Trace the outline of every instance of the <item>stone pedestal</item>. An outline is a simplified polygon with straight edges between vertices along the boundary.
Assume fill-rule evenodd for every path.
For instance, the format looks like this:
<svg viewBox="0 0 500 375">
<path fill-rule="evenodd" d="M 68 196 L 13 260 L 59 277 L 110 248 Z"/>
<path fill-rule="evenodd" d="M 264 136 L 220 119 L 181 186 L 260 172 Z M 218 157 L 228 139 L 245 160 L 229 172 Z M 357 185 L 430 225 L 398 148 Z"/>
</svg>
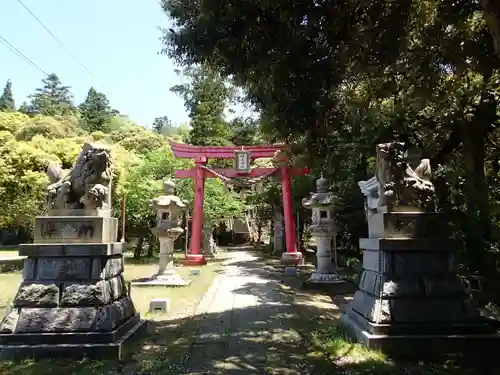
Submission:
<svg viewBox="0 0 500 375">
<path fill-rule="evenodd" d="M 313 273 L 308 281 L 310 283 L 344 283 L 345 281 L 343 278 L 339 277 L 336 271 L 336 267 L 333 261 L 332 256 L 334 248 L 332 252 L 332 236 L 318 236 L 316 233 L 315 238 L 317 246 L 317 266 L 315 272 Z"/>
<path fill-rule="evenodd" d="M 197 266 L 206 265 L 207 261 L 204 255 L 205 254 L 196 254 L 188 253 L 182 263 L 186 266 Z"/>
<path fill-rule="evenodd" d="M 24 261 L 23 279 L 14 300 L 11 311 L 4 317 L 0 325 L 0 352 L 3 357 L 38 357 L 42 356 L 85 357 L 121 357 L 122 344 L 134 334 L 143 324 L 127 291 L 124 280 L 123 243 L 116 242 L 117 219 L 105 216 L 57 216 L 37 217 L 35 224 L 35 243 L 19 245 L 19 254 L 28 258 Z"/>
<path fill-rule="evenodd" d="M 486 321 L 471 302 L 458 275 L 454 253 L 461 244 L 450 239 L 447 232 L 447 223 L 441 214 L 412 212 L 379 212 L 368 216 L 370 238 L 360 239 L 360 247 L 364 249 L 363 260 L 363 269 L 358 288 L 350 305 L 341 317 L 341 325 L 359 341 L 371 348 L 376 348 L 393 354 L 418 356 L 420 353 L 437 351 L 442 352 L 466 349 L 470 345 L 484 344 L 499 338 L 495 331 Z"/>
<path fill-rule="evenodd" d="M 286 266 L 291 265 L 296 266 L 304 263 L 303 255 L 301 252 L 297 251 L 298 252 L 283 252 L 281 256 L 281 264 Z"/>
</svg>

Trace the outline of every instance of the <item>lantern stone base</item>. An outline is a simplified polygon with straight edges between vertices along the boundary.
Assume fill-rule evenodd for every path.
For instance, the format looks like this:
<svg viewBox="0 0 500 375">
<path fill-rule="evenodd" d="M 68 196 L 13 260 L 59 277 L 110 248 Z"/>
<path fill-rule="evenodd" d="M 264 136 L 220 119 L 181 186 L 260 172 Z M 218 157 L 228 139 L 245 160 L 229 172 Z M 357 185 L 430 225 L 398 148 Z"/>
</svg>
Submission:
<svg viewBox="0 0 500 375">
<path fill-rule="evenodd" d="M 182 262 L 183 265 L 188 266 L 193 266 L 206 265 L 207 261 L 204 254 L 187 254 L 185 259 Z"/>
<path fill-rule="evenodd" d="M 298 265 L 302 264 L 304 260 L 301 252 L 283 252 L 281 256 L 281 264 L 284 265 Z"/>
<path fill-rule="evenodd" d="M 320 274 L 314 273 L 308 280 L 303 282 L 302 286 L 304 289 L 322 291 L 327 293 L 331 295 L 348 294 L 355 292 L 357 288 L 355 284 L 341 278 L 336 274 Z"/>
</svg>

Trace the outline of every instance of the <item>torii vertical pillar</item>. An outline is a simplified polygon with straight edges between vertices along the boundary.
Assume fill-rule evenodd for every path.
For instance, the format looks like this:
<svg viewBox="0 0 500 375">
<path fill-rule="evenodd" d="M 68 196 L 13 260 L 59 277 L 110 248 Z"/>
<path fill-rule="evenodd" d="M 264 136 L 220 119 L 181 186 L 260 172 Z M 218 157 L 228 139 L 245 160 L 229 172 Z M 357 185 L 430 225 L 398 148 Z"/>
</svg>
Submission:
<svg viewBox="0 0 500 375">
<path fill-rule="evenodd" d="M 202 157 L 195 161 L 194 194 L 194 201 L 192 226 L 191 235 L 191 244 L 190 253 L 187 254 L 183 263 L 186 265 L 203 265 L 207 263 L 205 257 L 201 252 L 202 246 L 202 237 L 204 214 L 204 199 L 205 177 L 205 172 L 202 166 L 206 163 L 207 159 L 206 157 Z"/>
<path fill-rule="evenodd" d="M 280 170 L 282 181 L 283 210 L 285 226 L 286 244 L 286 250 L 281 257 L 281 263 L 287 265 L 297 265 L 302 263 L 303 261 L 302 253 L 297 248 L 296 233 L 296 229 L 293 210 L 293 199 L 291 178 L 290 167 L 281 165 Z"/>
<path fill-rule="evenodd" d="M 246 154 L 254 160 L 260 158 L 274 158 L 280 164 L 279 169 L 281 174 L 283 189 L 283 200 L 287 250 L 282 256 L 282 264 L 298 264 L 302 262 L 302 253 L 297 251 L 297 247 L 293 209 L 292 187 L 291 180 L 293 176 L 308 175 L 311 171 L 307 168 L 295 168 L 288 165 L 289 158 L 286 152 L 289 146 L 283 145 L 251 146 L 200 146 L 172 143 L 172 151 L 176 157 L 194 159 L 196 166 L 192 170 L 176 171 L 175 176 L 181 178 L 193 178 L 195 182 L 195 189 L 191 244 L 191 252 L 186 256 L 185 265 L 199 265 L 206 264 L 206 258 L 201 254 L 202 244 L 203 220 L 204 182 L 205 178 L 211 178 L 223 176 L 235 178 L 241 175 L 252 177 L 264 176 L 273 174 L 276 170 L 275 168 L 251 168 L 247 158 L 247 161 L 242 168 L 238 163 L 235 169 L 219 169 L 214 172 L 203 168 L 209 158 L 224 159 L 239 158 L 240 153 Z"/>
</svg>

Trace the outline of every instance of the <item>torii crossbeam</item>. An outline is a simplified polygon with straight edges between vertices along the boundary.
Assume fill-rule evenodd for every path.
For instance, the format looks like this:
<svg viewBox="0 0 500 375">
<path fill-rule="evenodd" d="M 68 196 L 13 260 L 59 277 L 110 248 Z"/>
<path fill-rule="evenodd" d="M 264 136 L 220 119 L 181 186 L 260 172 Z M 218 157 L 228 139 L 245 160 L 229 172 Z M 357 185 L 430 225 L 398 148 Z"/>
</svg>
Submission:
<svg viewBox="0 0 500 375">
<path fill-rule="evenodd" d="M 297 250 L 295 221 L 293 211 L 293 200 L 291 179 L 295 176 L 308 175 L 311 171 L 307 168 L 297 168 L 289 167 L 286 152 L 289 146 L 283 145 L 251 146 L 196 146 L 185 144 L 171 143 L 172 150 L 175 157 L 194 159 L 195 167 L 188 170 L 180 170 L 175 172 L 175 176 L 179 178 L 193 178 L 195 187 L 193 216 L 192 223 L 192 232 L 190 253 L 186 255 L 185 265 L 199 265 L 206 264 L 206 259 L 201 252 L 202 246 L 203 216 L 205 178 L 226 177 L 230 178 L 239 177 L 261 177 L 275 173 L 281 177 L 282 185 L 283 205 L 286 239 L 286 251 L 282 256 L 282 264 L 299 264 L 302 260 L 302 253 Z M 236 164 L 234 169 L 227 168 L 223 169 L 208 170 L 205 166 L 209 158 L 226 159 L 235 158 Z M 280 164 L 277 168 L 251 168 L 251 161 L 259 158 L 275 158 Z"/>
</svg>

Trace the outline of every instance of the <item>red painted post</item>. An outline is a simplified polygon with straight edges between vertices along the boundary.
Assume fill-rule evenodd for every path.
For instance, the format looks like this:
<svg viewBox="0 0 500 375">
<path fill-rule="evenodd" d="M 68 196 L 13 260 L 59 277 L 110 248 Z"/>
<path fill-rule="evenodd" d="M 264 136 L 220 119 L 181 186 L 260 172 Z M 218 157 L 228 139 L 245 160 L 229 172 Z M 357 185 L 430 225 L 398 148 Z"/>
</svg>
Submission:
<svg viewBox="0 0 500 375">
<path fill-rule="evenodd" d="M 124 243 L 125 241 L 125 237 L 126 219 L 126 194 L 124 190 L 122 193 L 122 233 L 121 242 Z"/>
<path fill-rule="evenodd" d="M 282 253 L 281 264 L 292 264 L 297 265 L 302 262 L 302 253 L 297 251 L 296 236 L 296 230 L 293 209 L 293 199 L 290 168 L 287 166 L 281 166 L 280 169 L 282 181 L 283 208 L 286 242 L 286 252 Z"/>
<path fill-rule="evenodd" d="M 206 264 L 206 260 L 203 254 L 201 254 L 202 242 L 203 221 L 204 217 L 204 198 L 205 176 L 205 172 L 201 167 L 206 161 L 206 157 L 205 160 L 196 162 L 194 184 L 194 188 L 195 192 L 194 197 L 194 204 L 192 218 L 191 243 L 191 251 L 186 256 L 184 263 L 186 265 L 202 265 Z"/>
<path fill-rule="evenodd" d="M 197 146 L 185 144 L 171 143 L 172 151 L 176 157 L 194 159 L 196 167 L 192 169 L 174 172 L 177 178 L 193 178 L 195 182 L 195 191 L 193 216 L 192 223 L 191 252 L 186 255 L 185 265 L 197 265 L 206 264 L 206 260 L 201 252 L 202 244 L 203 218 L 204 184 L 206 178 L 220 177 L 217 174 L 232 178 L 242 175 L 249 177 L 260 177 L 274 170 L 270 168 L 253 168 L 247 173 L 232 169 L 218 169 L 214 173 L 201 168 L 209 158 L 226 159 L 235 157 L 235 151 L 242 151 L 241 146 Z M 291 180 L 294 176 L 307 175 L 312 171 L 307 168 L 288 167 L 287 145 L 252 146 L 245 146 L 244 150 L 250 152 L 253 160 L 260 158 L 276 158 L 277 162 L 284 163 L 280 167 L 283 185 L 283 199 L 287 250 L 282 256 L 282 263 L 293 264 L 298 264 L 302 262 L 302 253 L 297 251 L 295 224 L 293 212 L 293 202 Z"/>
</svg>

